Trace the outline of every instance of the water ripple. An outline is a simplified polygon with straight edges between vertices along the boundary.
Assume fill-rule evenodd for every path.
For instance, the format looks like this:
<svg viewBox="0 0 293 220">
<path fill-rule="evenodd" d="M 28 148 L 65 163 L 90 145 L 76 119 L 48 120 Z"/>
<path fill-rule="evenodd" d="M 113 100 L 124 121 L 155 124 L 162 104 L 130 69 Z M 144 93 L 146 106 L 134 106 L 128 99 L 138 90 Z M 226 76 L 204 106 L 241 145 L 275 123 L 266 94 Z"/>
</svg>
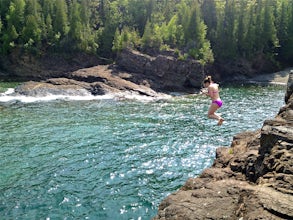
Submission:
<svg viewBox="0 0 293 220">
<path fill-rule="evenodd" d="M 178 97 L 172 99 L 149 102 L 104 100 L 84 101 L 62 101 L 30 103 L 7 103 L 0 110 L 1 143 L 0 154 L 0 164 L 2 168 L 0 175 L 0 215 L 6 219 L 149 219 L 155 215 L 159 202 L 167 195 L 176 190 L 190 177 L 194 177 L 200 174 L 202 170 L 212 164 L 215 156 L 215 151 L 218 146 L 229 146 L 233 135 L 244 130 L 254 130 L 261 127 L 263 120 L 272 117 L 283 103 L 284 89 L 267 87 L 231 88 L 222 89 L 224 105 L 220 111 L 226 120 L 222 127 L 215 126 L 216 122 L 207 119 L 206 114 L 210 101 L 200 96 Z"/>
</svg>

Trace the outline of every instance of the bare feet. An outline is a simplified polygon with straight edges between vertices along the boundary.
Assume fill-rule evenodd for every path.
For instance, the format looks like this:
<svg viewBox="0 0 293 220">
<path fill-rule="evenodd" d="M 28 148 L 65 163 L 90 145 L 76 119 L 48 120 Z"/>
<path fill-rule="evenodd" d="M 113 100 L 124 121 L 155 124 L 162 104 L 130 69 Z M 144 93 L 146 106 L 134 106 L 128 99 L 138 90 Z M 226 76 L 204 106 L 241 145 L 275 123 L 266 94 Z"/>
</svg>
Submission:
<svg viewBox="0 0 293 220">
<path fill-rule="evenodd" d="M 223 124 L 224 120 L 223 118 L 220 118 L 217 125 L 220 126 Z"/>
</svg>

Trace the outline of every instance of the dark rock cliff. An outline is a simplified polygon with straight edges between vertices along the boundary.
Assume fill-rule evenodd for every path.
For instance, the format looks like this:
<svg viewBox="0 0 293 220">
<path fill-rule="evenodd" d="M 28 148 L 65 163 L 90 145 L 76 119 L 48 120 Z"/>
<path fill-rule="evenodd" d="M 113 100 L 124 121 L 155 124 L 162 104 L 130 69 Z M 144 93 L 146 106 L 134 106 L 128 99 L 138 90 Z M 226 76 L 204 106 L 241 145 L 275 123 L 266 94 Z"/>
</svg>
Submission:
<svg viewBox="0 0 293 220">
<path fill-rule="evenodd" d="M 165 198 L 159 206 L 158 213 L 154 220 L 166 220 L 225 219 L 293 219 L 293 73 L 292 70 L 289 76 L 287 91 L 285 97 L 286 105 L 281 108 L 277 116 L 273 119 L 264 121 L 262 129 L 252 132 L 246 132 L 238 134 L 234 138 L 230 148 L 221 147 L 217 149 L 216 158 L 212 167 L 207 169 L 197 178 L 190 178 L 181 189 Z"/>
<path fill-rule="evenodd" d="M 205 74 L 203 65 L 197 61 L 193 59 L 181 60 L 176 57 L 176 55 L 169 53 L 171 54 L 164 55 L 160 54 L 156 56 L 151 56 L 144 54 L 131 50 L 123 50 L 116 59 L 116 63 L 120 69 L 124 70 L 131 73 L 133 79 L 135 83 L 141 84 L 143 79 L 144 80 L 148 81 L 151 87 L 152 88 L 157 91 L 174 91 L 179 92 L 194 91 L 194 88 L 200 88 L 203 79 Z"/>
<path fill-rule="evenodd" d="M 123 92 L 129 92 L 154 97 L 158 96 L 157 92 L 169 93 L 170 92 L 181 92 L 192 93 L 200 88 L 204 76 L 203 67 L 200 63 L 194 60 L 189 60 L 183 61 L 178 59 L 174 56 L 159 55 L 154 57 L 134 51 L 126 50 L 121 52 L 115 65 L 100 65 L 88 68 L 84 68 L 73 71 L 65 72 L 60 72 L 60 75 L 56 75 L 49 71 L 48 75 L 53 76 L 41 81 L 32 81 L 25 83 L 15 90 L 19 94 L 33 96 L 42 96 L 50 94 L 59 95 L 82 95 L 88 93 L 93 95 L 116 94 Z"/>
</svg>

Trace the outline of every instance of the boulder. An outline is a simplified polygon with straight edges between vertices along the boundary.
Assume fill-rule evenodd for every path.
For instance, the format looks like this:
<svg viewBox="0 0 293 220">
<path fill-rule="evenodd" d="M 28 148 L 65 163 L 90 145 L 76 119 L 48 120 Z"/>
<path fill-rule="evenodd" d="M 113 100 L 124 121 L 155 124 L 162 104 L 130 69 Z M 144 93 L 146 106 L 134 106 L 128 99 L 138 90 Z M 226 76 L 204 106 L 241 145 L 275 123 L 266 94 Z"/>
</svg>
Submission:
<svg viewBox="0 0 293 220">
<path fill-rule="evenodd" d="M 288 82 L 287 92 L 285 97 L 286 105 L 282 108 L 274 119 L 266 120 L 260 130 L 238 134 L 234 138 L 230 148 L 226 148 L 222 147 L 217 149 L 216 158 L 212 167 L 204 170 L 200 176 L 196 178 L 190 178 L 178 191 L 173 193 L 163 200 L 159 206 L 157 215 L 153 218 L 154 220 L 219 219 L 293 219 L 293 119 L 293 72 L 291 71 Z"/>
</svg>

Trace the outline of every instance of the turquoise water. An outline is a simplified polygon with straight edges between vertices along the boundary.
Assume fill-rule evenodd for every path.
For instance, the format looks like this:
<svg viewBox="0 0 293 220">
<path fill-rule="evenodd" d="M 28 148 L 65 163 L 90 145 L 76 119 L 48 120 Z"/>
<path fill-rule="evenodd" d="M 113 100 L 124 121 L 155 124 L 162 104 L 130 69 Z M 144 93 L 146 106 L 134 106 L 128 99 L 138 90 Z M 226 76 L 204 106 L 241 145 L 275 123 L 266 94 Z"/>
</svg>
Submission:
<svg viewBox="0 0 293 220">
<path fill-rule="evenodd" d="M 224 106 L 220 111 L 226 120 L 222 127 L 216 126 L 216 121 L 206 119 L 206 114 L 210 101 L 204 96 L 180 96 L 165 100 L 148 101 L 130 100 L 115 100 L 111 99 L 74 101 L 64 100 L 42 101 L 27 103 L 19 101 L 0 102 L 0 166 L 0 219 L 131 219 L 151 219 L 157 212 L 157 208 L 162 199 L 179 188 L 190 177 L 196 176 L 213 163 L 216 148 L 220 146 L 229 146 L 234 135 L 242 131 L 260 128 L 264 120 L 275 116 L 283 104 L 285 87 L 230 87 L 222 89 L 221 95 L 224 101 Z"/>
</svg>

